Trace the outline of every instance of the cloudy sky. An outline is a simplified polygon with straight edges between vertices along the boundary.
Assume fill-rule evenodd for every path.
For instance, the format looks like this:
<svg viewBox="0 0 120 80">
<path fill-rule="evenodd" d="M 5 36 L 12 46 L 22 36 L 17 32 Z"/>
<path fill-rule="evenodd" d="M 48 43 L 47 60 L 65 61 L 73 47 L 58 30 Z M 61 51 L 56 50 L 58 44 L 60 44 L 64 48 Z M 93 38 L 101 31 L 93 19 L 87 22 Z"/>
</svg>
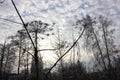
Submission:
<svg viewBox="0 0 120 80">
<path fill-rule="evenodd" d="M 51 22 L 56 22 L 60 27 L 63 26 L 67 26 L 68 28 L 68 23 L 70 23 L 76 20 L 81 18 L 81 17 L 86 15 L 87 14 L 93 15 L 94 16 L 98 15 L 102 15 L 112 18 L 110 19 L 114 19 L 114 24 L 118 26 L 119 26 L 120 14 L 120 0 L 23 0 L 14 0 L 14 1 L 22 16 L 25 22 L 31 21 L 37 19 L 44 21 Z M 11 0 L 5 0 L 5 2 L 1 4 L 0 5 L 0 18 L 3 18 L 19 22 L 21 22 L 17 14 L 16 13 L 14 8 L 11 2 Z M 0 19 L 0 38 L 3 40 L 6 36 L 13 35 L 17 30 L 21 28 L 21 25 L 16 24 L 9 22 L 8 21 L 6 25 L 6 21 Z M 0 0 L 0 1 L 4 1 L 2 0 Z"/>
<path fill-rule="evenodd" d="M 43 22 L 47 22 L 51 24 L 52 23 L 56 23 L 61 29 L 65 30 L 69 30 L 70 26 L 70 23 L 75 23 L 73 22 L 79 19 L 80 19 L 87 14 L 89 14 L 93 16 L 103 15 L 112 19 L 114 23 L 114 27 L 118 28 L 117 29 L 116 33 L 115 33 L 120 40 L 120 34 L 117 33 L 120 31 L 119 24 L 120 26 L 120 0 L 14 0 L 15 3 L 20 12 L 21 16 L 22 16 L 24 21 L 26 22 L 34 20 L 42 20 Z M 13 23 L 0 19 L 0 43 L 4 41 L 4 40 L 7 36 L 14 35 L 17 31 L 18 30 L 22 28 L 22 26 L 18 24 Z M 11 2 L 11 0 L 5 0 L 4 3 L 0 4 L 0 18 L 3 18 L 18 22 L 22 23 L 21 22 L 17 14 L 16 13 L 14 8 Z M 0 0 L 0 1 L 4 1 L 2 0 Z"/>
</svg>

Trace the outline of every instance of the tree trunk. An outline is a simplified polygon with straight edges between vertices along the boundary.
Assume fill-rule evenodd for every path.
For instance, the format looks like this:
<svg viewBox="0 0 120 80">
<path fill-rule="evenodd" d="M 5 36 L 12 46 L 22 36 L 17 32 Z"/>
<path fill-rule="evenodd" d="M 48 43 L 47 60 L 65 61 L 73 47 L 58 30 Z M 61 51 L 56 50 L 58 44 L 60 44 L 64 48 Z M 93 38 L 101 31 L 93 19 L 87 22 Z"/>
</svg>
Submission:
<svg viewBox="0 0 120 80">
<path fill-rule="evenodd" d="M 19 55 L 18 62 L 18 76 L 20 72 L 20 66 L 21 56 L 21 52 L 22 40 L 20 38 L 19 47 L 19 52 L 18 57 Z"/>
<path fill-rule="evenodd" d="M 5 53 L 5 47 L 6 41 L 5 41 L 3 46 L 1 55 L 1 59 L 0 62 L 1 60 L 0 65 L 0 76 L 2 74 L 2 70 L 3 64 Z"/>
<path fill-rule="evenodd" d="M 94 30 L 93 26 L 91 24 L 92 30 L 93 28 L 93 33 L 97 43 L 98 49 L 99 49 L 102 60 L 103 66 L 104 64 L 104 69 L 107 70 L 106 63 L 105 63 L 103 55 L 99 42 Z"/>
<path fill-rule="evenodd" d="M 38 55 L 37 44 L 38 46 L 37 39 L 37 29 L 35 32 L 35 40 L 36 48 L 33 50 L 35 51 L 34 55 L 35 61 L 36 73 L 36 80 L 39 80 L 39 69 L 38 65 L 39 67 L 38 63 L 39 65 Z"/>
<path fill-rule="evenodd" d="M 105 44 L 107 56 L 108 60 L 108 64 L 110 65 L 107 65 L 111 68 L 112 67 L 111 63 L 110 54 L 108 49 L 107 38 L 105 30 L 105 26 L 103 25 L 102 24 L 103 33 Z"/>
</svg>

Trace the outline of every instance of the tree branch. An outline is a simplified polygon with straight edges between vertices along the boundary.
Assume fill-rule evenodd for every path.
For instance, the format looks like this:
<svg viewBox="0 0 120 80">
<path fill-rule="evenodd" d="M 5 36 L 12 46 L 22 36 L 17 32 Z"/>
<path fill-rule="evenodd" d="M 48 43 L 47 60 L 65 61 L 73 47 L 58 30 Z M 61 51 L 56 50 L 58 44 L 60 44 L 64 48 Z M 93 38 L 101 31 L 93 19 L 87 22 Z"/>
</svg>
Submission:
<svg viewBox="0 0 120 80">
<path fill-rule="evenodd" d="M 23 25 L 23 24 L 18 22 L 7 19 L 4 18 L 0 18 L 1 19 L 7 21 L 18 24 Z"/>
<path fill-rule="evenodd" d="M 40 49 L 42 50 L 38 50 L 38 52 L 41 51 L 54 51 L 58 49 Z"/>
<path fill-rule="evenodd" d="M 24 48 L 22 46 L 21 48 L 31 55 L 33 57 L 35 56 Z"/>
</svg>

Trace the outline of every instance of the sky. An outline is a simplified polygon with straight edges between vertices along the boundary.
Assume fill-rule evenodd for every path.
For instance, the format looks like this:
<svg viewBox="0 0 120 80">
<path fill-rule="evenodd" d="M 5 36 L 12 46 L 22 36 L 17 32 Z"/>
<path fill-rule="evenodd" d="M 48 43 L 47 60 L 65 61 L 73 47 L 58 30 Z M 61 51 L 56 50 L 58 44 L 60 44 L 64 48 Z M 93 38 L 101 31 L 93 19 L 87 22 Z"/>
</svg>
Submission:
<svg viewBox="0 0 120 80">
<path fill-rule="evenodd" d="M 23 18 L 24 22 L 26 22 L 36 20 L 42 20 L 43 22 L 47 22 L 51 24 L 54 23 L 56 23 L 59 28 L 60 28 L 62 32 L 69 30 L 70 30 L 71 26 L 71 24 L 85 16 L 87 14 L 92 15 L 90 16 L 95 16 L 102 15 L 107 17 L 113 20 L 114 24 L 114 27 L 116 27 L 116 31 L 115 33 L 118 39 L 120 39 L 120 35 L 119 33 L 120 29 L 119 24 L 120 26 L 119 20 L 120 22 L 120 0 L 14 0 L 15 3 L 20 12 L 20 13 Z M 9 36 L 12 35 L 14 35 L 17 31 L 18 30 L 22 28 L 22 26 L 18 24 L 13 23 L 0 19 L 0 43 L 4 42 L 4 39 Z M 5 0 L 4 3 L 0 4 L 0 18 L 3 18 L 18 22 L 22 23 L 21 22 L 11 2 L 11 0 Z M 47 44 L 50 44 L 46 42 L 44 42 Z M 4 1 L 2 0 L 0 0 L 0 1 Z M 48 53 L 47 55 L 49 56 Z M 85 54 L 84 56 L 86 57 Z"/>
</svg>

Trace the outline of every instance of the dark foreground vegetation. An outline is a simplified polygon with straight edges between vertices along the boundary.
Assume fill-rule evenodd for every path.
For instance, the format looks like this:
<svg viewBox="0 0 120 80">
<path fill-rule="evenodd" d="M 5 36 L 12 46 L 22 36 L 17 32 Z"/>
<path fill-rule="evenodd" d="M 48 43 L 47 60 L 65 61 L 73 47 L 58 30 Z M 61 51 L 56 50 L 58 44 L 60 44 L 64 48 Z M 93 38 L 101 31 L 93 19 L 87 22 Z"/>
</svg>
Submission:
<svg viewBox="0 0 120 80">
<path fill-rule="evenodd" d="M 95 71 L 91 72 L 87 72 L 83 66 L 80 66 L 82 65 L 78 62 L 79 63 L 73 64 L 68 66 L 67 64 L 65 68 L 65 65 L 64 68 L 60 68 L 60 66 L 58 72 L 55 72 L 51 73 L 44 79 L 45 75 L 46 70 L 44 70 L 45 72 L 41 73 L 42 74 L 38 77 L 41 77 L 38 79 L 42 80 L 120 80 L 120 67 L 113 68 L 106 71 L 105 70 L 103 71 L 99 71 L 93 72 Z M 1 74 L 0 79 L 1 80 L 38 80 L 34 74 L 30 73 L 22 72 L 24 73 L 20 73 L 18 76 L 18 74 L 8 73 Z"/>
<path fill-rule="evenodd" d="M 40 21 L 33 21 L 26 23 L 25 24 L 19 12 L 16 7 L 15 3 L 11 0 L 14 7 L 19 16 L 22 23 L 23 29 L 17 31 L 16 35 L 12 36 L 10 36 L 5 40 L 3 44 L 1 42 L 0 47 L 0 80 L 120 80 L 120 62 L 119 43 L 118 41 L 115 45 L 115 28 L 112 24 L 113 22 L 107 18 L 102 16 L 97 16 L 99 17 L 94 18 L 88 15 L 87 15 L 80 20 L 76 20 L 76 22 L 71 25 L 72 29 L 72 34 L 68 34 L 65 32 L 62 36 L 61 38 L 61 34 L 59 28 L 58 28 L 56 32 L 53 30 L 57 29 L 54 27 L 58 23 L 55 23 L 51 24 Z M 56 55 L 56 62 L 51 65 L 50 67 L 46 68 L 45 63 L 43 60 L 41 53 L 43 51 L 48 51 L 53 51 L 54 55 Z M 51 49 L 40 49 L 42 45 L 38 45 L 46 38 L 50 36 L 57 36 L 53 38 L 56 41 L 52 44 L 53 48 Z M 91 55 L 89 58 L 89 63 L 81 60 L 83 56 L 80 54 L 87 54 L 88 56 Z M 68 36 L 72 35 L 73 36 L 68 39 L 64 36 Z M 76 39 L 75 34 L 79 35 Z M 84 57 L 86 58 L 85 61 L 88 57 Z M 15 72 L 12 71 L 15 70 Z"/>
</svg>

